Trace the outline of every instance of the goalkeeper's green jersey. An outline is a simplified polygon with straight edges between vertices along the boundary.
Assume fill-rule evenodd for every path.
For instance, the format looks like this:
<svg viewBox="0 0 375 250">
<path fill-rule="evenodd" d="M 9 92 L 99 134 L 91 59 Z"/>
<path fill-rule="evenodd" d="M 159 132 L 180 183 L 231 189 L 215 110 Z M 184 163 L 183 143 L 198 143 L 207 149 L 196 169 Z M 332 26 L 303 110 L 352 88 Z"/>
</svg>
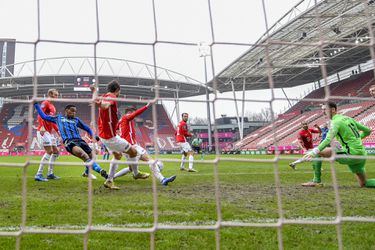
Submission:
<svg viewBox="0 0 375 250">
<path fill-rule="evenodd" d="M 192 146 L 194 146 L 199 147 L 202 143 L 203 142 L 202 139 L 198 138 L 195 138 L 192 142 Z"/>
<path fill-rule="evenodd" d="M 371 134 L 371 129 L 359 123 L 352 118 L 339 114 L 335 114 L 332 118 L 331 124 L 331 128 L 325 140 L 321 142 L 318 147 L 320 151 L 321 151 L 329 145 L 331 141 L 331 138 L 335 137 L 340 143 L 343 149 L 347 154 L 354 155 L 366 155 L 366 151 L 361 140 Z"/>
</svg>

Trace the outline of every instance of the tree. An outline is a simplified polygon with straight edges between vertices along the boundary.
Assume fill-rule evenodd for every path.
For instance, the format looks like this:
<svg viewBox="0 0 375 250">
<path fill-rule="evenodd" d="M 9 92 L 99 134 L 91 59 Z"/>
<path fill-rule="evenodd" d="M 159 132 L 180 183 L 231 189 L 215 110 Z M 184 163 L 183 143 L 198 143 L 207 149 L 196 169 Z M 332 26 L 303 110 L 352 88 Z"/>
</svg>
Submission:
<svg viewBox="0 0 375 250">
<path fill-rule="evenodd" d="M 190 120 L 190 124 L 194 124 L 198 125 L 203 124 L 207 125 L 208 123 L 208 119 L 206 118 L 194 117 L 194 118 Z"/>
<path fill-rule="evenodd" d="M 269 108 L 263 108 L 259 111 L 261 112 L 252 112 L 248 111 L 245 116 L 248 117 L 249 121 L 256 121 L 269 122 L 272 120 L 272 116 L 271 109 Z"/>
</svg>

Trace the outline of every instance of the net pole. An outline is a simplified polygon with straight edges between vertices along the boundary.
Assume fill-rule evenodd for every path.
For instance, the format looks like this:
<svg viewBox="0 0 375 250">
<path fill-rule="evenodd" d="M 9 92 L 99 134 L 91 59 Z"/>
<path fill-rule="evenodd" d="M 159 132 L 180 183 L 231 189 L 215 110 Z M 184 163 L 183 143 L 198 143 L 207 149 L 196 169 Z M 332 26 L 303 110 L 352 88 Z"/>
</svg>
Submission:
<svg viewBox="0 0 375 250">
<path fill-rule="evenodd" d="M 343 248 L 342 229 L 341 224 L 342 212 L 341 203 L 338 186 L 334 158 L 331 162 L 331 170 L 333 186 L 334 190 L 336 207 L 337 213 L 337 219 L 339 223 L 336 224 L 336 232 L 338 244 L 338 249 L 342 250 Z M 322 60 L 324 62 L 324 56 L 323 49 L 324 40 L 322 32 L 321 15 L 318 11 L 318 4 L 317 0 L 314 0 L 315 6 L 315 10 L 316 20 L 318 24 L 319 40 L 320 45 L 319 48 L 319 56 Z M 327 79 L 328 75 L 326 66 L 323 62 L 320 66 L 325 86 L 325 100 L 328 102 L 330 98 L 330 90 Z M 337 154 L 333 151 L 333 158 Z"/>
<path fill-rule="evenodd" d="M 157 102 L 159 98 L 159 89 L 160 87 L 158 79 L 157 64 L 156 49 L 155 47 L 157 43 L 158 39 L 158 34 L 157 15 L 156 11 L 155 0 L 152 0 L 152 9 L 153 15 L 154 33 L 155 39 L 152 48 L 153 67 L 154 75 L 154 90 L 155 95 L 153 99 L 157 101 L 152 105 L 152 115 L 154 131 L 153 135 L 155 152 L 155 160 L 159 158 L 159 148 L 157 142 L 158 133 L 157 128 L 158 125 L 157 120 Z M 150 235 L 150 249 L 152 250 L 156 249 L 156 234 L 158 227 L 159 214 L 158 207 L 158 196 L 155 176 L 153 174 L 153 169 L 151 169 L 152 179 L 153 204 L 153 221 L 154 219 L 153 225 L 153 229 Z M 158 166 L 153 166 L 156 167 Z"/>
<path fill-rule="evenodd" d="M 284 213 L 282 203 L 282 196 L 281 189 L 280 174 L 278 161 L 280 156 L 276 155 L 274 164 L 274 173 L 276 192 L 279 219 L 279 223 L 277 228 L 278 246 L 279 249 L 282 250 L 284 249 L 282 228 L 283 224 L 282 223 L 284 219 Z M 267 16 L 266 5 L 264 0 L 262 0 L 262 5 L 264 20 L 265 27 L 267 31 L 266 32 L 266 39 L 265 54 L 267 66 L 267 73 L 269 86 L 271 90 L 272 97 L 270 102 L 271 114 L 273 118 L 274 116 L 273 106 L 272 104 L 275 99 L 274 88 L 274 84 L 272 72 L 272 67 L 269 49 L 270 45 L 270 40 L 268 20 Z M 273 139 L 277 147 L 276 134 L 273 125 Z"/>
</svg>

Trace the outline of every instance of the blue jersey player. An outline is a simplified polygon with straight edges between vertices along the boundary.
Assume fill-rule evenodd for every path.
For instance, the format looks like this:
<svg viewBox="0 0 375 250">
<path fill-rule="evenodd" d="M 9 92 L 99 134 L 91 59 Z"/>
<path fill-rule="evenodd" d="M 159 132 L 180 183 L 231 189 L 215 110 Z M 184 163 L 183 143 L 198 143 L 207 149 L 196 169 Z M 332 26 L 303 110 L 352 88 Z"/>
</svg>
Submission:
<svg viewBox="0 0 375 250">
<path fill-rule="evenodd" d="M 38 113 L 43 120 L 49 121 L 54 123 L 58 126 L 59 132 L 65 147 L 68 152 L 84 161 L 88 166 L 92 158 L 92 150 L 89 146 L 81 137 L 78 128 L 85 130 L 92 138 L 93 135 L 92 130 L 83 122 L 77 117 L 75 117 L 77 109 L 75 105 L 67 105 L 64 110 L 65 115 L 60 115 L 50 116 L 45 114 L 38 103 L 35 103 L 34 105 Z M 96 162 L 93 162 L 92 165 L 93 170 L 101 174 L 102 177 L 107 178 L 107 174 L 105 170 L 100 167 Z M 87 177 L 89 176 L 88 168 L 86 165 L 86 169 L 82 176 Z M 90 176 L 95 179 L 97 177 Z"/>
</svg>

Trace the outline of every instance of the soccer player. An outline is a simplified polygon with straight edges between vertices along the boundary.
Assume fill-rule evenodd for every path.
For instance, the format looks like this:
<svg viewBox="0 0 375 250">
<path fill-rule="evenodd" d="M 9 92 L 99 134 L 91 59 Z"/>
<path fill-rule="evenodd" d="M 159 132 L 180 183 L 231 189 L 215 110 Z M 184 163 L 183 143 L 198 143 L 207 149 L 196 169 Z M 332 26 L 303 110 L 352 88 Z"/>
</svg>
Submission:
<svg viewBox="0 0 375 250">
<path fill-rule="evenodd" d="M 201 152 L 201 160 L 205 159 L 204 158 L 204 151 L 201 148 L 201 146 L 203 142 L 201 138 L 200 139 L 198 134 L 196 134 L 195 137 L 191 143 L 192 145 L 192 149 L 198 154 L 200 154 Z M 202 150 L 202 152 L 200 151 Z"/>
<path fill-rule="evenodd" d="M 375 85 L 371 85 L 369 89 L 370 95 L 375 98 Z"/>
<path fill-rule="evenodd" d="M 302 129 L 298 132 L 298 141 L 301 147 L 306 151 L 312 149 L 313 149 L 313 138 L 312 134 L 315 133 L 321 133 L 320 127 L 316 124 L 313 126 L 316 128 L 309 128 L 307 122 L 303 121 L 304 122 L 301 122 Z M 322 161 L 313 161 L 312 165 L 314 172 L 314 176 L 312 181 L 301 184 L 305 187 L 310 187 L 321 186 L 321 171 Z M 294 170 L 296 163 L 294 162 L 289 164 L 289 166 L 293 168 Z"/>
<path fill-rule="evenodd" d="M 92 154 L 92 150 L 89 146 L 81 137 L 78 128 L 82 129 L 88 133 L 92 139 L 93 134 L 91 129 L 77 117 L 75 115 L 77 110 L 75 105 L 67 105 L 64 110 L 65 116 L 60 115 L 52 116 L 44 114 L 41 108 L 37 102 L 34 105 L 38 113 L 42 119 L 56 124 L 58 128 L 63 141 L 65 147 L 68 152 L 84 161 L 87 164 L 85 172 L 83 174 L 84 178 L 89 176 L 89 171 L 88 167 L 93 158 Z M 100 167 L 96 162 L 93 162 L 92 165 L 93 170 L 99 173 L 102 177 L 107 178 L 108 176 L 105 170 Z"/>
<path fill-rule="evenodd" d="M 193 135 L 192 134 L 188 132 L 187 122 L 189 117 L 188 113 L 183 113 L 182 115 L 182 119 L 178 125 L 175 133 L 176 141 L 180 146 L 181 148 L 182 157 L 182 161 L 180 166 L 180 170 L 185 170 L 185 162 L 184 162 L 187 156 L 189 157 L 189 165 L 188 172 L 196 172 L 198 171 L 193 168 L 194 156 L 194 152 L 186 138 L 186 137 L 190 137 Z"/>
<path fill-rule="evenodd" d="M 58 134 L 58 129 L 56 124 L 44 120 L 38 115 L 37 137 L 39 141 L 43 146 L 45 153 L 42 158 L 37 172 L 35 176 L 35 181 L 40 181 L 45 182 L 49 180 L 57 180 L 61 178 L 53 174 L 53 165 L 55 161 L 59 155 L 59 150 L 57 146 L 57 139 L 54 134 L 53 130 Z M 53 99 L 57 98 L 59 93 L 56 89 L 49 89 L 47 93 L 48 98 L 41 103 L 41 107 L 44 113 L 52 116 L 56 114 L 56 109 L 53 103 Z M 44 178 L 43 173 L 44 166 L 48 163 L 48 171 L 47 178 Z"/>
<path fill-rule="evenodd" d="M 134 125 L 134 118 L 142 114 L 152 103 L 151 101 L 144 106 L 138 109 L 134 107 L 127 107 L 125 110 L 125 115 L 122 116 L 117 126 L 120 131 L 120 136 L 134 146 L 138 152 L 137 157 L 137 161 L 141 160 L 149 163 L 150 168 L 154 175 L 160 182 L 162 185 L 167 186 L 169 182 L 173 182 L 177 176 L 174 175 L 170 177 L 164 177 L 161 173 L 161 169 L 158 165 L 159 161 L 154 161 L 148 154 L 146 150 L 137 144 L 136 137 L 136 133 Z M 132 170 L 128 167 L 121 170 L 114 175 L 114 179 L 115 178 L 125 175 Z M 125 155 L 128 160 L 129 156 L 125 153 Z"/>
<path fill-rule="evenodd" d="M 351 172 L 355 174 L 357 180 L 360 187 L 375 187 L 375 179 L 367 179 L 365 171 L 365 167 L 366 159 L 354 159 L 349 156 L 361 156 L 363 157 L 367 155 L 365 148 L 361 140 L 371 134 L 371 129 L 356 121 L 352 118 L 337 113 L 337 105 L 333 102 L 328 102 L 328 104 L 322 107 L 325 115 L 330 117 L 331 121 L 331 128 L 328 135 L 324 141 L 311 151 L 305 154 L 302 160 L 310 160 L 318 156 L 328 158 L 332 156 L 334 148 L 328 147 L 332 138 L 336 138 L 342 146 L 341 150 L 336 151 L 336 155 L 344 157 L 337 158 L 336 161 L 344 165 L 348 165 Z"/>
<path fill-rule="evenodd" d="M 106 147 L 113 153 L 114 157 L 111 162 L 107 180 L 105 181 L 104 186 L 107 188 L 116 190 L 120 189 L 114 184 L 113 178 L 118 165 L 115 161 L 121 159 L 123 153 L 127 153 L 129 156 L 128 161 L 132 162 L 136 161 L 137 152 L 136 148 L 127 141 L 116 134 L 116 128 L 118 121 L 118 108 L 116 98 L 118 98 L 120 94 L 121 90 L 120 84 L 115 80 L 112 81 L 107 84 L 107 93 L 101 96 L 104 98 L 109 98 L 106 100 L 97 100 L 96 104 L 99 108 L 98 126 L 99 132 L 99 136 Z M 143 179 L 147 178 L 150 174 L 143 173 L 138 171 L 137 165 L 131 164 L 133 173 L 135 179 Z M 95 86 L 91 86 L 91 91 L 95 94 L 96 90 Z"/>
</svg>

